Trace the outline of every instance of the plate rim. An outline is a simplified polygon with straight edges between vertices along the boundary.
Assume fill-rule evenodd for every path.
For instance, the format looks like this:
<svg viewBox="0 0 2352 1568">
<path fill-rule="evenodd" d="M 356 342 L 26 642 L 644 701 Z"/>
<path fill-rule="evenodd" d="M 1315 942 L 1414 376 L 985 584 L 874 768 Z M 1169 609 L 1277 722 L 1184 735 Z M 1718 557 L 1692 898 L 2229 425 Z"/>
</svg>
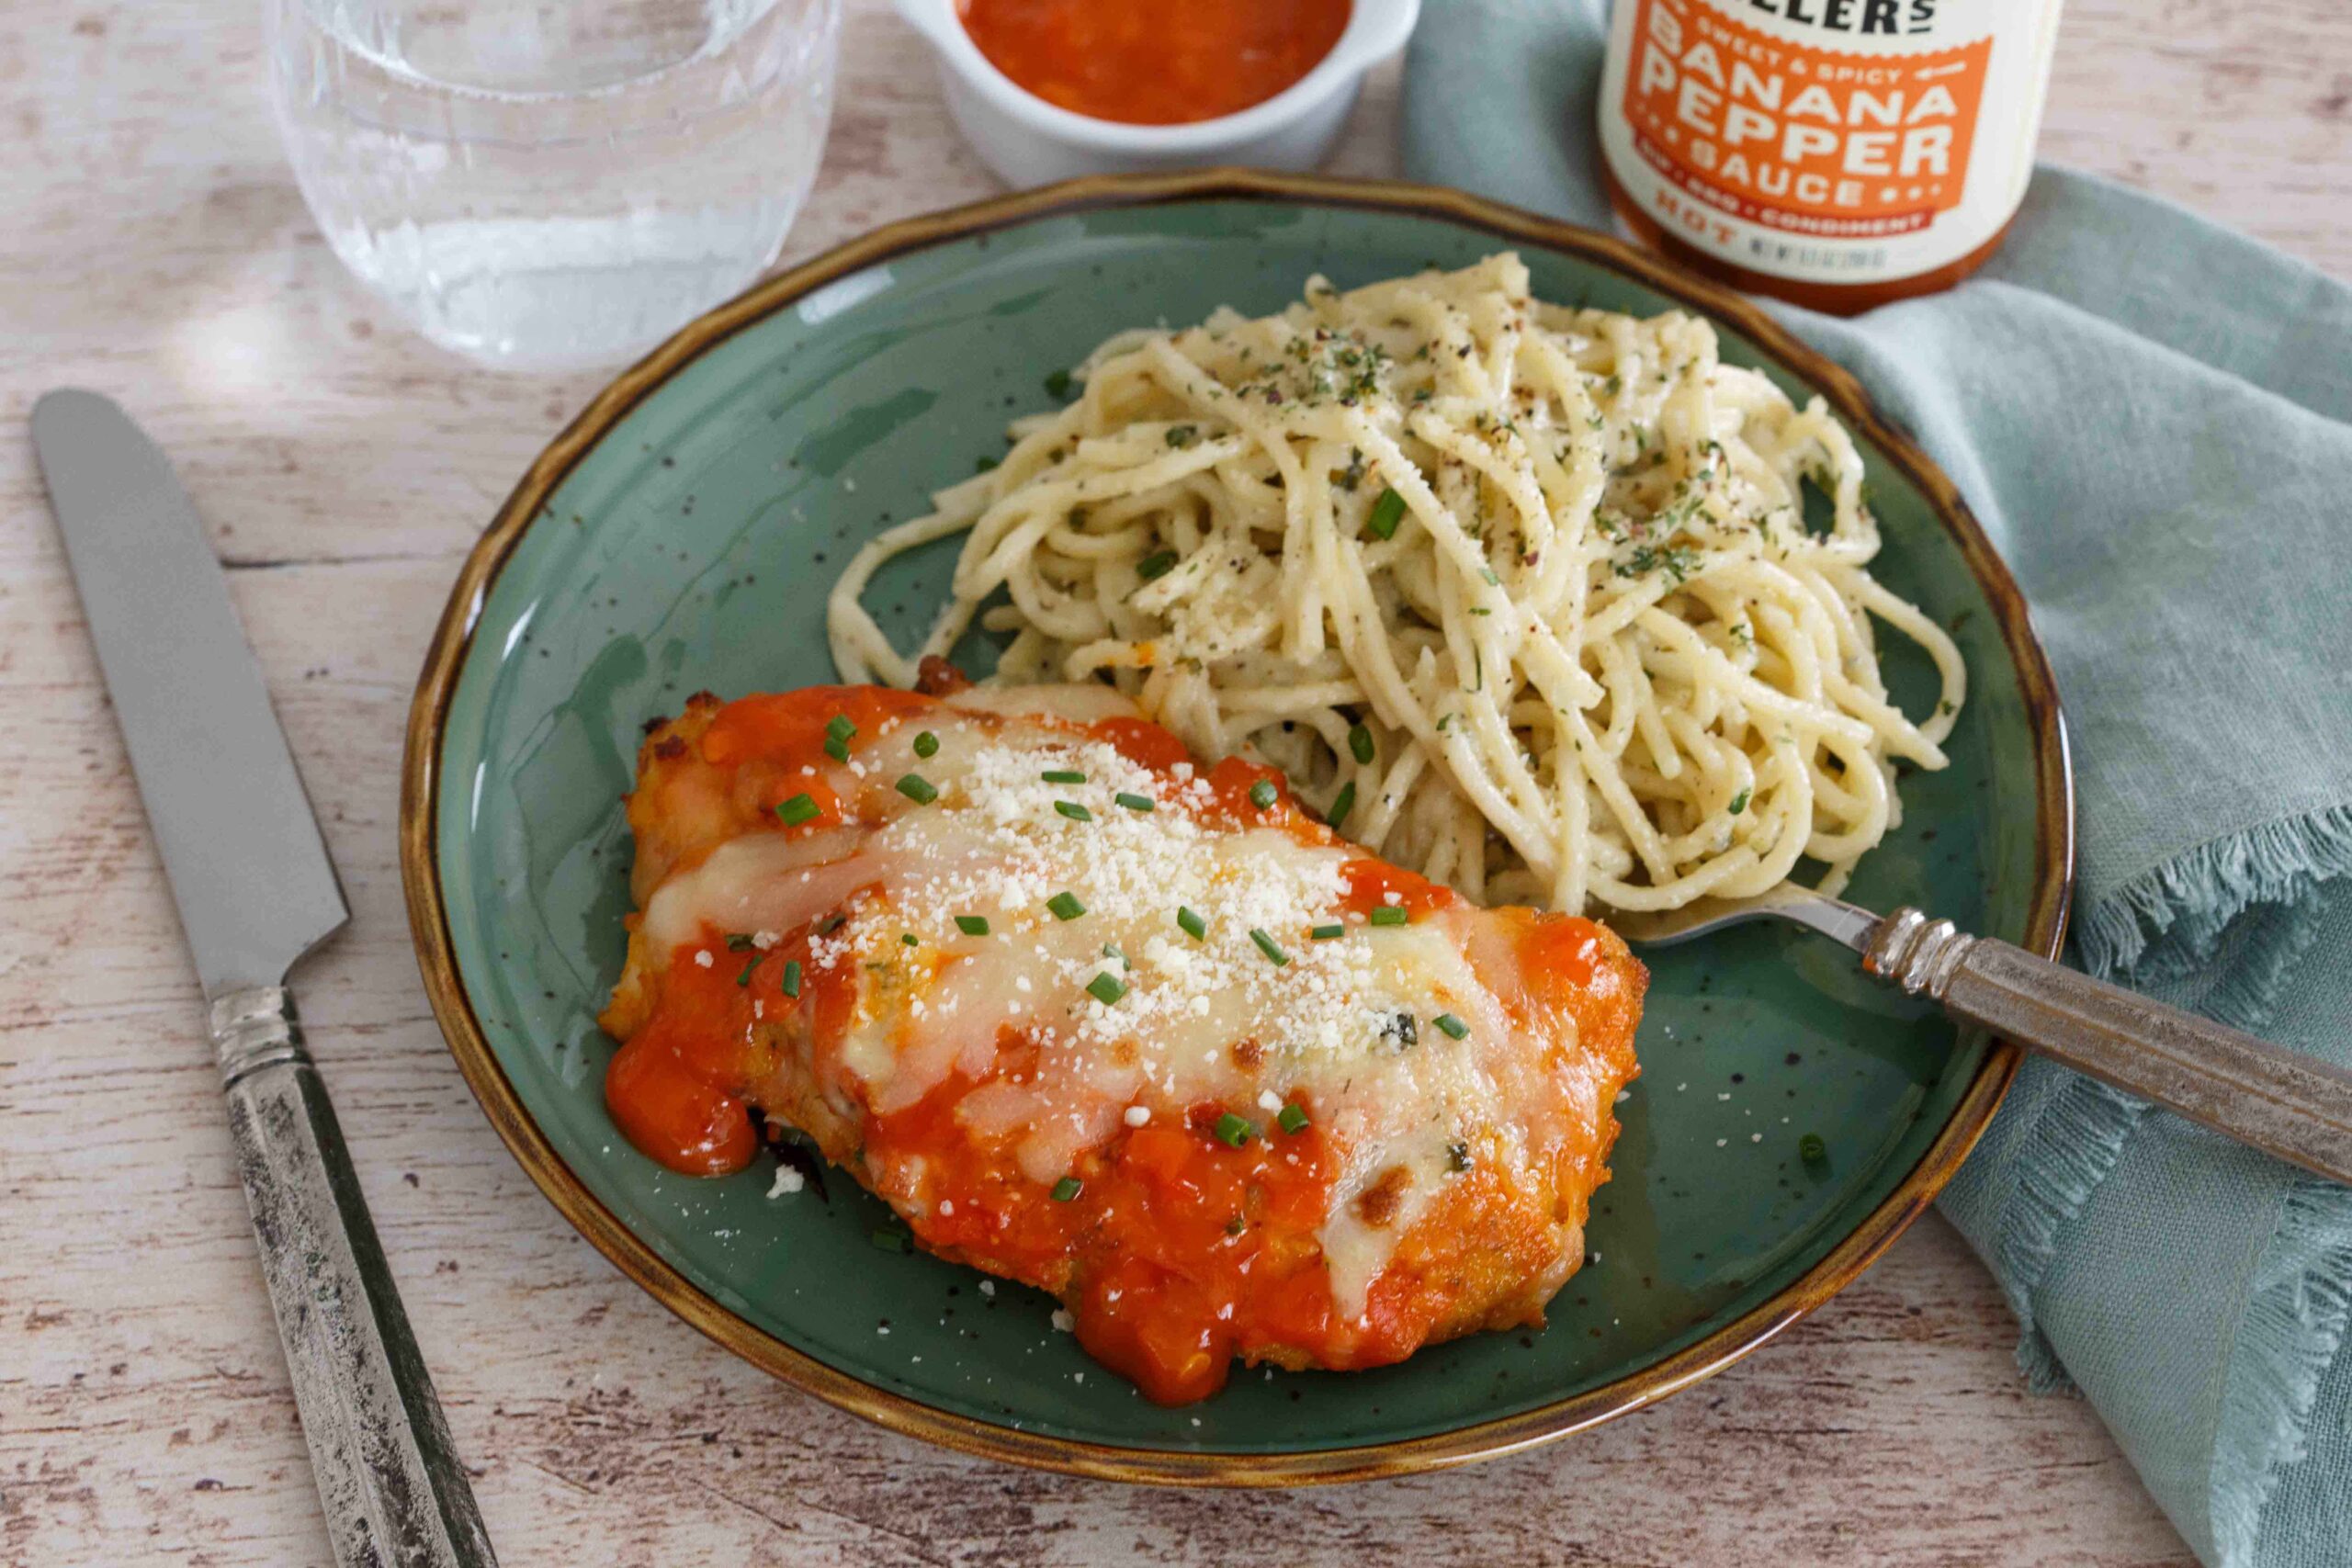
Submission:
<svg viewBox="0 0 2352 1568">
<path fill-rule="evenodd" d="M 559 1213 L 630 1280 L 705 1337 L 781 1381 L 889 1429 L 970 1454 L 1091 1478 L 1196 1487 L 1292 1486 L 1370 1479 L 1439 1469 L 1527 1450 L 1643 1407 L 1706 1378 L 1763 1346 L 1852 1282 L 1927 1208 L 1983 1134 L 2023 1057 L 2018 1046 L 1996 1038 L 1941 1130 L 1897 1187 L 1805 1273 L 1732 1323 L 1645 1368 L 1529 1410 L 1412 1438 L 1262 1455 L 1113 1445 L 1027 1431 L 954 1414 L 840 1371 L 728 1310 L 633 1233 L 584 1185 L 537 1125 L 490 1045 L 458 974 L 435 852 L 440 756 L 450 705 L 492 585 L 556 488 L 619 421 L 703 353 L 841 276 L 900 254 L 1052 216 L 1098 209 L 1241 199 L 1430 216 L 1589 261 L 1730 325 L 1817 387 L 1850 426 L 1875 443 L 1927 499 L 1987 597 L 2025 698 L 2033 740 L 2036 803 L 2035 875 L 2025 947 L 2054 958 L 2062 943 L 2074 888 L 2075 809 L 2067 735 L 2054 677 L 2018 587 L 1950 479 L 1904 434 L 1886 421 L 1856 378 L 1741 297 L 1614 237 L 1453 189 L 1404 182 L 1215 168 L 1183 172 L 1088 176 L 888 222 L 777 274 L 691 322 L 607 385 L 533 461 L 467 557 L 430 640 L 406 723 L 399 817 L 400 860 L 411 932 L 432 1011 L 462 1075 L 506 1148 Z"/>
</svg>

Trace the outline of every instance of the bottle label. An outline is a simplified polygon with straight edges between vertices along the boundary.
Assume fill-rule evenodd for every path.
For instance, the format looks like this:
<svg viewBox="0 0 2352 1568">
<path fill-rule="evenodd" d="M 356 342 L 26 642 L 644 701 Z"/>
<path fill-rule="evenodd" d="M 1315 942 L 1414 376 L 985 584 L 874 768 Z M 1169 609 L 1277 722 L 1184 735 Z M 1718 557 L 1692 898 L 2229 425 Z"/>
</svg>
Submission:
<svg viewBox="0 0 2352 1568">
<path fill-rule="evenodd" d="M 2028 179 L 2058 9 L 2055 0 L 1618 0 L 1603 92 L 1602 144 L 1612 175 L 1640 209 L 1669 233 L 1733 265 L 1772 276 L 1829 283 L 1895 280 L 1957 262 L 1993 237 L 2013 214 Z"/>
</svg>

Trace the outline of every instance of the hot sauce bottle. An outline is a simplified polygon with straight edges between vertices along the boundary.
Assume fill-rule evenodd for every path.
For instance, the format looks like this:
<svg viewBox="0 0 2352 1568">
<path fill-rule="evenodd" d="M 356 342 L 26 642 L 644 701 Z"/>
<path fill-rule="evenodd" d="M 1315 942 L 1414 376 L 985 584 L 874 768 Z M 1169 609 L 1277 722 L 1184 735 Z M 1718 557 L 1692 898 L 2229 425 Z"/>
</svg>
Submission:
<svg viewBox="0 0 2352 1568">
<path fill-rule="evenodd" d="M 2029 183 L 2062 0 L 1616 0 L 1599 115 L 1604 178 L 1619 217 L 1649 244 L 1715 279 L 1826 311 L 1848 313 L 1952 286 L 1982 264 L 2002 242 Z"/>
</svg>

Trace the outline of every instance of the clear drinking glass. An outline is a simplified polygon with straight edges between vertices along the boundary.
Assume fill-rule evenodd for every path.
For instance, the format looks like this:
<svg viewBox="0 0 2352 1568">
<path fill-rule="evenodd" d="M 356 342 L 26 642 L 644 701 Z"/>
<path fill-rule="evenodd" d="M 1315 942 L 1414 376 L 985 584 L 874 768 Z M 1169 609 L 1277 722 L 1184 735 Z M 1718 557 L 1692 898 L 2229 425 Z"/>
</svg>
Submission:
<svg viewBox="0 0 2352 1568">
<path fill-rule="evenodd" d="M 290 161 L 312 213 L 340 259 L 435 342 L 486 364 L 542 370 L 609 362 L 645 349 L 696 314 L 742 288 L 774 259 L 810 186 L 831 118 L 840 0 L 266 0 L 274 97 Z"/>
</svg>

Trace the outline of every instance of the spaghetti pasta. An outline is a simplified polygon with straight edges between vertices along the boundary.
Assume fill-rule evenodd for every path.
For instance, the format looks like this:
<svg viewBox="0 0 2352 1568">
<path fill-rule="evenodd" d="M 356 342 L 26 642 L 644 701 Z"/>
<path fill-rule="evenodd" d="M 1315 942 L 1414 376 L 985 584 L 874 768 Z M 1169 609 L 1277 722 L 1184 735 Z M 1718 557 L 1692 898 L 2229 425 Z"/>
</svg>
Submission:
<svg viewBox="0 0 2352 1568">
<path fill-rule="evenodd" d="M 842 680 L 911 685 L 922 655 L 946 655 L 974 624 L 1010 637 L 994 681 L 1108 680 L 1207 758 L 1240 752 L 1274 763 L 1351 839 L 1481 900 L 1645 911 L 1766 891 L 1812 857 L 1832 893 L 1899 818 L 1894 762 L 1936 770 L 1967 684 L 1960 652 L 1939 626 L 1870 577 L 1879 542 L 1855 443 L 1817 397 L 1800 409 L 1763 374 L 1721 362 L 1711 325 L 1679 311 L 1647 319 L 1533 301 L 1521 260 L 1507 253 L 1453 274 L 1432 271 L 1342 292 L 1316 277 L 1299 304 L 1263 319 L 1220 310 L 1200 328 L 1119 333 L 1080 367 L 1083 395 L 1061 412 L 1023 420 L 1001 465 L 937 494 L 933 513 L 884 531 L 857 553 L 831 592 L 828 631 Z M 896 554 L 963 534 L 950 601 L 912 655 L 894 649 L 860 602 L 873 571 Z M 1920 644 L 1939 671 L 1942 694 L 1925 719 L 1905 717 L 1881 680 L 1875 621 Z M 1807 525 L 1805 486 L 1820 491 L 1826 520 Z"/>
</svg>

